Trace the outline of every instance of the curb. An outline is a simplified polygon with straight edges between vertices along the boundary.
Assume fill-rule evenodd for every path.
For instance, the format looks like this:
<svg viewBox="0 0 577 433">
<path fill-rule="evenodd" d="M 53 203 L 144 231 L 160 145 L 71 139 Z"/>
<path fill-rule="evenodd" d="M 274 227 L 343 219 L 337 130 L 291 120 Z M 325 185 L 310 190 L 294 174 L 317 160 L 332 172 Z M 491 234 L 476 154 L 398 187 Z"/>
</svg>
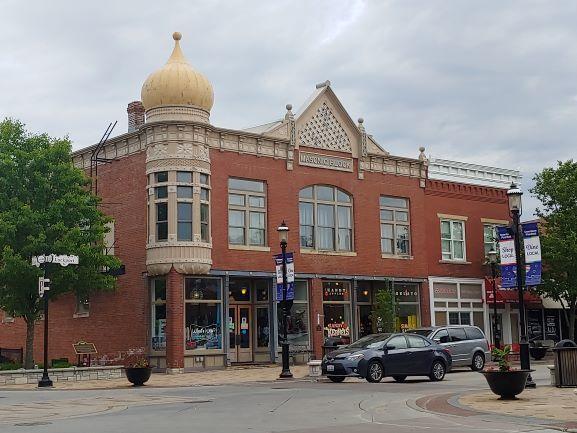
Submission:
<svg viewBox="0 0 577 433">
<path fill-rule="evenodd" d="M 479 391 L 466 391 L 458 393 L 435 394 L 405 401 L 407 406 L 415 410 L 422 412 L 446 416 L 465 417 L 477 417 L 482 418 L 490 416 L 492 420 L 498 419 L 507 422 L 511 422 L 532 427 L 538 426 L 571 433 L 577 433 L 577 427 L 574 427 L 577 423 L 571 421 L 555 420 L 549 420 L 541 418 L 531 417 L 520 417 L 511 415 L 507 415 L 496 412 L 488 412 L 480 411 L 460 403 L 459 399 L 463 394 L 473 393 Z M 429 403 L 438 403 L 442 403 L 440 408 L 432 409 L 428 407 Z M 443 405 L 457 409 L 457 412 L 449 411 L 443 411 Z M 569 423 L 572 427 L 567 427 Z"/>
</svg>

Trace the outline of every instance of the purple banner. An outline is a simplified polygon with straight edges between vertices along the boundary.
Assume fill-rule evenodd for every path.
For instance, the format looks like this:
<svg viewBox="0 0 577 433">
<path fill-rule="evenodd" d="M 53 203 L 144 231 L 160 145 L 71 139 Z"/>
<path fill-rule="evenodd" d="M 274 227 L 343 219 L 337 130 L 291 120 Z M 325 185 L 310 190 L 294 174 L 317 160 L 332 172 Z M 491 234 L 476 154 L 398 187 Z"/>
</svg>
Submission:
<svg viewBox="0 0 577 433">
<path fill-rule="evenodd" d="M 541 249 L 537 223 L 532 222 L 522 224 L 525 254 L 525 264 L 526 268 L 525 281 L 526 286 L 535 286 L 541 284 L 541 269 L 542 265 L 541 260 Z"/>
<path fill-rule="evenodd" d="M 517 286 L 516 259 L 516 255 L 513 235 L 509 227 L 497 227 L 499 242 L 499 246 L 501 266 L 501 276 L 502 280 L 501 287 L 505 289 L 508 288 L 513 288 Z"/>
<path fill-rule="evenodd" d="M 286 300 L 294 300 L 294 257 L 292 251 L 285 254 L 286 260 L 286 266 L 287 276 L 286 274 L 287 282 L 287 289 Z M 277 301 L 279 302 L 285 300 L 284 298 L 282 266 L 283 262 L 283 254 L 278 254 L 274 256 L 276 268 L 277 296 Z"/>
</svg>

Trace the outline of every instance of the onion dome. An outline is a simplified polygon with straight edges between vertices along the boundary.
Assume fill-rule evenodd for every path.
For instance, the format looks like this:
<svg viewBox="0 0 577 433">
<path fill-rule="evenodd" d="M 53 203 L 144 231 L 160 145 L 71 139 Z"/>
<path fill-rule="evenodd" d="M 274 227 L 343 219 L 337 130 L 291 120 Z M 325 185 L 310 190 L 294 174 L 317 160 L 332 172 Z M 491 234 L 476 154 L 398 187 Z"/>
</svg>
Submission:
<svg viewBox="0 0 577 433">
<path fill-rule="evenodd" d="M 149 75 L 142 87 L 141 96 L 142 103 L 147 111 L 162 106 L 183 106 L 194 107 L 209 112 L 213 106 L 214 98 L 212 85 L 204 75 L 194 69 L 185 58 L 180 47 L 179 42 L 182 36 L 180 32 L 174 32 L 173 37 L 175 45 L 171 55 L 166 64 L 161 68 Z"/>
</svg>

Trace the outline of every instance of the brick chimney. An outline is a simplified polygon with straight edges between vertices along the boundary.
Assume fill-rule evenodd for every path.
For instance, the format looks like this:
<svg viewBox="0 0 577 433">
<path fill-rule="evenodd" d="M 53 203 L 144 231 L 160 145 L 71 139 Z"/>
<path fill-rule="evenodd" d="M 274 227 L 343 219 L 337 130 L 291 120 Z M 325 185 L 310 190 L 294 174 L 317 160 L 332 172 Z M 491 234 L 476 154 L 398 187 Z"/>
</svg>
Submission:
<svg viewBox="0 0 577 433">
<path fill-rule="evenodd" d="M 132 132 L 137 130 L 141 126 L 145 123 L 145 110 L 143 105 L 141 101 L 134 101 L 129 103 L 127 108 L 128 118 L 128 132 Z"/>
</svg>

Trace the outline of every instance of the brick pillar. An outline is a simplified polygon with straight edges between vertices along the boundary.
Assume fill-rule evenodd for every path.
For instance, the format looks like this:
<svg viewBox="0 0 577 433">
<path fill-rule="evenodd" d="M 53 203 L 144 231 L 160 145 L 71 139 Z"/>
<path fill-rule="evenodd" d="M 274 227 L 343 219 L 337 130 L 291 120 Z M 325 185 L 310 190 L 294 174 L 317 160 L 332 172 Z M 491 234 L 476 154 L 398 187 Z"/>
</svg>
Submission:
<svg viewBox="0 0 577 433">
<path fill-rule="evenodd" d="M 184 283 L 182 275 L 176 272 L 172 267 L 167 276 L 166 313 L 167 318 L 166 327 L 166 357 L 167 373 L 182 373 L 184 370 Z"/>
<path fill-rule="evenodd" d="M 134 101 L 129 103 L 127 108 L 128 118 L 128 132 L 132 132 L 137 130 L 141 126 L 145 123 L 145 110 L 143 105 L 141 101 Z"/>
<path fill-rule="evenodd" d="M 315 359 L 322 359 L 322 348 L 324 341 L 324 334 L 323 327 L 324 329 L 323 303 L 322 280 L 317 278 L 310 279 L 310 300 L 311 322 L 311 329 L 313 350 Z"/>
<path fill-rule="evenodd" d="M 432 312 L 430 310 L 430 294 L 428 281 L 420 283 L 420 291 L 419 295 L 420 301 L 421 326 L 431 326 L 431 316 Z"/>
</svg>

